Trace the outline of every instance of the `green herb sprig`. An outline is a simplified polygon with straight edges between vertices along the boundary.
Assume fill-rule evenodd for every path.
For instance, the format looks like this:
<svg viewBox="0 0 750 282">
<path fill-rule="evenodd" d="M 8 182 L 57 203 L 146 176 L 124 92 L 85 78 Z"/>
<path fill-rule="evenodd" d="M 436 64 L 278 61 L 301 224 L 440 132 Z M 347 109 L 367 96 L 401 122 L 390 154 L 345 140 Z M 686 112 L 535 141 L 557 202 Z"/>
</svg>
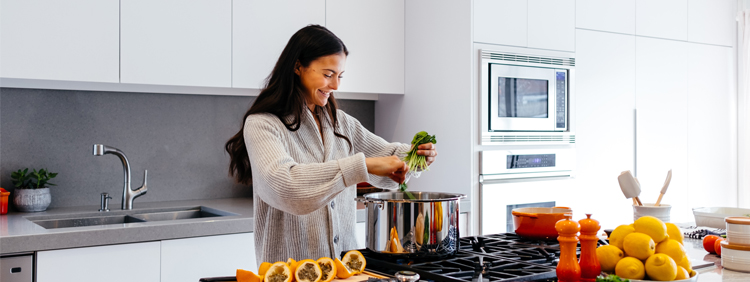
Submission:
<svg viewBox="0 0 750 282">
<path fill-rule="evenodd" d="M 631 280 L 623 278 L 622 278 L 616 275 L 611 274 L 605 277 L 600 275 L 596 278 L 596 282 L 628 282 Z"/>
</svg>

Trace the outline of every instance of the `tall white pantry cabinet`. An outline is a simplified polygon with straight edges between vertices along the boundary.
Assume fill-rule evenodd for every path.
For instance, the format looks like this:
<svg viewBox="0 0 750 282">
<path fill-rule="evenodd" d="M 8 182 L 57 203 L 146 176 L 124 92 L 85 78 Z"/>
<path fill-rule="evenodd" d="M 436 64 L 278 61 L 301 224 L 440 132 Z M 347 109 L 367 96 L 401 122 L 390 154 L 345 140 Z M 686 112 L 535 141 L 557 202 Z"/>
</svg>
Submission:
<svg viewBox="0 0 750 282">
<path fill-rule="evenodd" d="M 615 198 L 619 192 L 615 178 L 621 170 L 635 170 L 642 187 L 642 200 L 654 203 L 669 169 L 674 170 L 669 192 L 663 201 L 673 205 L 672 222 L 693 221 L 691 208 L 703 206 L 737 206 L 736 103 L 732 57 L 734 42 L 733 1 L 616 1 L 617 8 L 592 0 L 578 0 L 576 41 L 577 73 L 578 184 L 597 187 L 597 195 L 605 194 L 607 198 Z M 602 158 L 614 161 L 595 166 L 590 164 L 601 163 Z M 606 214 L 608 208 L 600 204 L 599 210 Z M 620 216 L 623 223 L 633 219 Z M 625 200 L 617 209 L 626 208 Z"/>
</svg>

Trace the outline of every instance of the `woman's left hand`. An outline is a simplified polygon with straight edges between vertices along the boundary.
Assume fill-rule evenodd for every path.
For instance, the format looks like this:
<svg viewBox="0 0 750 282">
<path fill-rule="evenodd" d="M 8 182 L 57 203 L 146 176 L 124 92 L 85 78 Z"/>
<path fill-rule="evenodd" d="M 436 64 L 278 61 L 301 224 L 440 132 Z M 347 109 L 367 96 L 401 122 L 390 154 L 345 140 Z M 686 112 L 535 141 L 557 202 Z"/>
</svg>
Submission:
<svg viewBox="0 0 750 282">
<path fill-rule="evenodd" d="M 432 164 L 438 154 L 436 149 L 436 145 L 432 143 L 424 143 L 426 144 L 419 145 L 417 153 L 419 155 L 426 156 L 425 161 L 428 166 Z"/>
</svg>

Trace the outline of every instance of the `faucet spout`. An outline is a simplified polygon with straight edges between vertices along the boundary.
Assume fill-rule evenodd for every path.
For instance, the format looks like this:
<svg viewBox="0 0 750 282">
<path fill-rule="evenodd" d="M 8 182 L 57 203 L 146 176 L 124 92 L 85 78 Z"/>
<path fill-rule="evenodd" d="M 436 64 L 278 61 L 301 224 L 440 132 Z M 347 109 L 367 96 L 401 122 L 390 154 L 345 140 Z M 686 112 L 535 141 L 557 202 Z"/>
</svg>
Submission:
<svg viewBox="0 0 750 282">
<path fill-rule="evenodd" d="M 122 210 L 131 210 L 133 206 L 133 200 L 138 197 L 145 194 L 147 190 L 146 184 L 147 176 L 147 169 L 144 174 L 144 184 L 135 191 L 131 189 L 130 172 L 131 172 L 128 159 L 122 151 L 116 148 L 100 144 L 93 144 L 93 155 L 98 156 L 102 156 L 106 154 L 112 154 L 118 156 L 122 163 L 124 174 L 124 179 L 122 203 Z"/>
</svg>

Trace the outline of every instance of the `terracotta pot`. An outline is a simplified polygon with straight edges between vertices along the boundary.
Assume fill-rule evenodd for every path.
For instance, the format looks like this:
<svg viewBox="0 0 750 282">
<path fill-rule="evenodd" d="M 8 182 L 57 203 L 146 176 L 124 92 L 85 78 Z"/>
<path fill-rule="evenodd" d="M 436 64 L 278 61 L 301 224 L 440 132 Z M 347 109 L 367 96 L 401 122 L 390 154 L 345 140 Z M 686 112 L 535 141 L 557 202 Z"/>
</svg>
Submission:
<svg viewBox="0 0 750 282">
<path fill-rule="evenodd" d="M 51 196 L 49 188 L 27 189 L 22 189 L 16 188 L 13 193 L 14 195 L 13 202 L 18 211 L 25 212 L 36 212 L 45 211 L 51 202 Z"/>
<path fill-rule="evenodd" d="M 565 218 L 565 214 L 573 213 L 571 209 L 566 207 L 555 207 L 551 208 L 517 208 L 512 210 L 513 219 L 514 221 L 515 233 L 523 237 L 533 239 L 557 239 L 558 233 L 555 227 L 556 222 Z"/>
</svg>

